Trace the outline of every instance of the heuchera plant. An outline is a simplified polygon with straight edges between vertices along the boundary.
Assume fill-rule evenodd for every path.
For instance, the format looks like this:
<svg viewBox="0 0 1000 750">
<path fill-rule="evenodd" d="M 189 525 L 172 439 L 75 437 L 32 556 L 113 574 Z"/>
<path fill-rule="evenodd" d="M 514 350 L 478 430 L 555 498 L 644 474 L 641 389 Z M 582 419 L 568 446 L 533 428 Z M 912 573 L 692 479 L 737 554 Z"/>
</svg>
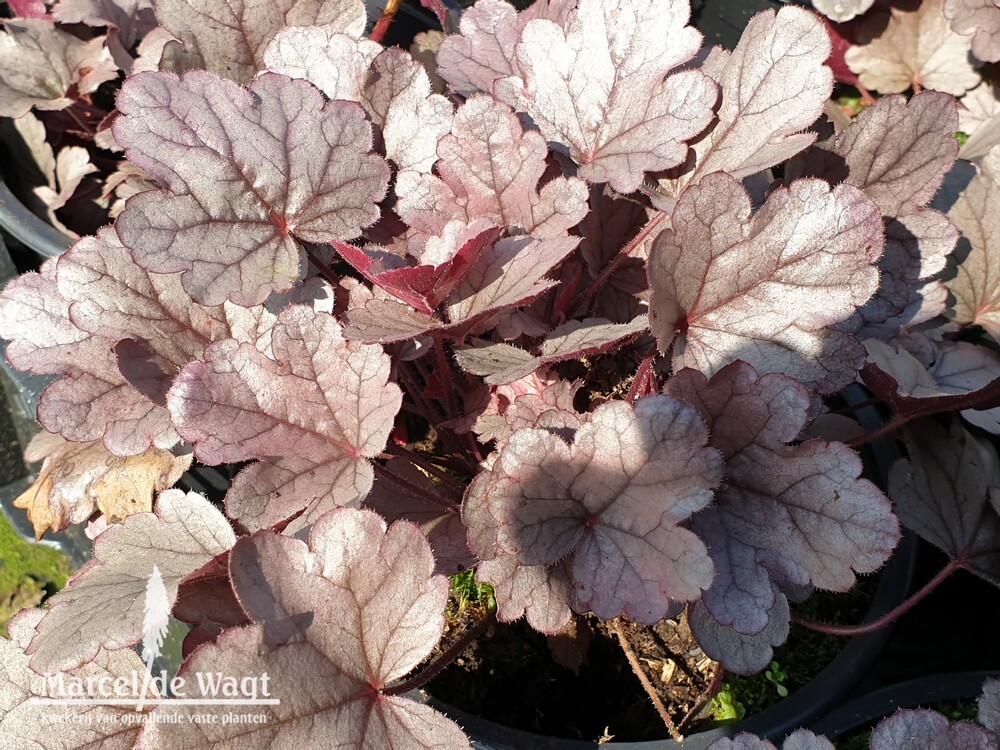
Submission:
<svg viewBox="0 0 1000 750">
<path fill-rule="evenodd" d="M 35 484 L 19 499 L 39 536 L 91 519 L 93 558 L 45 608 L 21 612 L 1 642 L 0 736 L 39 742 L 56 732 L 62 747 L 266 747 L 469 748 L 469 741 L 451 719 L 403 695 L 441 669 L 441 658 L 414 674 L 442 636 L 449 575 L 471 567 L 495 592 L 497 618 L 557 634 L 581 614 L 650 624 L 684 613 L 703 652 L 740 675 L 763 670 L 795 622 L 830 632 L 865 632 L 895 618 L 952 571 L 964 568 L 1000 585 L 1000 457 L 986 435 L 1000 433 L 1000 107 L 972 60 L 1000 58 L 999 8 L 983 2 L 925 0 L 916 11 L 894 11 L 878 37 L 852 36 L 797 6 L 757 15 L 734 50 L 703 49 L 686 0 L 541 0 L 520 12 L 503 0 L 479 0 L 451 30 L 442 4 L 425 0 L 451 34 L 425 37 L 420 55 L 380 45 L 391 11 L 370 32 L 361 0 L 218 3 L 214 0 L 21 0 L 0 34 L 0 104 L 51 183 L 37 192 L 54 221 L 74 202 L 113 222 L 7 286 L 0 297 L 0 330 L 13 366 L 53 377 L 37 408 L 42 431 L 26 456 L 43 464 Z M 145 666 L 131 648 L 149 632 L 143 597 L 155 567 L 175 616 L 191 624 L 180 673 L 268 674 L 279 701 L 262 727 L 170 721 L 193 708 L 162 701 L 124 732 L 115 717 L 135 707 L 75 708 L 110 720 L 43 726 L 38 677 L 125 675 Z M 900 522 L 946 551 L 952 560 L 930 586 L 877 622 L 837 627 L 805 621 L 792 607 L 815 588 L 843 592 L 887 561 L 900 539 Z M 193 463 L 239 465 L 222 507 L 172 486 Z M 908 456 L 892 466 L 887 495 L 862 475 L 858 447 L 890 433 L 903 439 Z M 831 399 L 858 380 L 890 413 L 883 428 L 867 433 Z M 868 106 L 852 121 L 829 104 L 835 76 L 857 83 Z M 872 2 L 815 3 L 836 22 L 865 12 Z M 959 128 L 972 133 L 959 163 Z"/>
</svg>

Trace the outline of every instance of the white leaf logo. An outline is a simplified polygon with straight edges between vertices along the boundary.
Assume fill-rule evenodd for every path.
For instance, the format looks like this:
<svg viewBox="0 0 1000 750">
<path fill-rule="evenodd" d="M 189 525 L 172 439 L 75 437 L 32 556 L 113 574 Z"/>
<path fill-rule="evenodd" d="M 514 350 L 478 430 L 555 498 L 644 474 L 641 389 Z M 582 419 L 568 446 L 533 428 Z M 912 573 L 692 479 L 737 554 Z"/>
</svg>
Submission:
<svg viewBox="0 0 1000 750">
<path fill-rule="evenodd" d="M 153 661 L 159 656 L 167 630 L 171 607 L 168 594 L 158 567 L 154 565 L 146 587 L 144 616 L 142 628 L 143 637 L 142 644 L 142 657 L 147 665 L 147 670 L 151 670 Z"/>
</svg>

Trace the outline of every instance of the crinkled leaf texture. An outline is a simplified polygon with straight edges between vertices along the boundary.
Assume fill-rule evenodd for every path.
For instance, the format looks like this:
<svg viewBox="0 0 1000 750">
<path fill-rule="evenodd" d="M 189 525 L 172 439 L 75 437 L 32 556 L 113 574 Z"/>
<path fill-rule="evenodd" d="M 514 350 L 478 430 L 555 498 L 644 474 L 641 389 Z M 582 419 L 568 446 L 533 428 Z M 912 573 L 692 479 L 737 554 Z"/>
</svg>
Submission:
<svg viewBox="0 0 1000 750">
<path fill-rule="evenodd" d="M 63 705 L 58 707 L 30 702 L 32 698 L 55 697 L 47 687 L 44 678 L 31 669 L 25 650 L 35 634 L 35 628 L 46 613 L 39 609 L 25 609 L 15 615 L 6 626 L 11 638 L 0 638 L 0 735 L 4 748 L 57 748 L 61 750 L 132 750 L 142 726 L 138 721 L 128 721 L 137 717 L 135 705 Z M 97 680 L 115 680 L 123 677 L 125 687 L 131 685 L 133 676 L 145 673 L 145 666 L 137 654 L 130 650 L 108 652 L 101 650 L 89 661 L 78 669 L 60 675 L 66 686 L 90 678 Z M 127 699 L 158 698 L 153 684 L 143 694 L 126 692 L 121 697 Z M 55 710 L 63 721 L 56 725 L 51 721 Z"/>
<path fill-rule="evenodd" d="M 536 131 L 524 131 L 516 115 L 505 105 L 487 96 L 475 96 L 464 103 L 457 113 L 451 131 L 437 144 L 437 175 L 403 171 L 397 178 L 396 193 L 399 198 L 395 210 L 408 225 L 429 234 L 438 234 L 449 220 L 487 218 L 514 232 L 522 232 L 540 238 L 561 236 L 583 219 L 587 212 L 588 189 L 582 179 L 559 177 L 547 181 L 540 190 L 538 185 L 545 171 L 548 148 L 544 137 Z"/>
<path fill-rule="evenodd" d="M 949 19 L 952 30 L 961 35 L 973 35 L 972 44 L 972 52 L 980 60 L 992 62 L 1000 61 L 1000 2 L 996 0 L 945 0 L 943 11 L 945 16 Z"/>
<path fill-rule="evenodd" d="M 0 34 L 0 116 L 18 118 L 35 108 L 42 110 L 61 110 L 74 103 L 67 95 L 74 84 L 79 95 L 93 93 L 102 83 L 117 77 L 117 69 L 104 45 L 104 37 L 97 37 L 84 43 L 48 21 L 39 19 L 7 20 Z"/>
<path fill-rule="evenodd" d="M 154 565 L 159 568 L 172 605 L 181 580 L 233 546 L 236 538 L 226 518 L 203 496 L 178 490 L 168 490 L 160 494 L 154 513 L 143 513 L 130 516 L 120 525 L 112 526 L 95 539 L 93 559 L 77 572 L 64 589 L 49 599 L 51 607 L 36 628 L 37 632 L 26 652 L 32 655 L 31 668 L 40 673 L 51 673 L 73 669 L 91 660 L 101 647 L 110 651 L 126 648 L 141 640 L 146 586 Z"/>
<path fill-rule="evenodd" d="M 433 574 L 434 560 L 426 540 L 414 523 L 397 522 L 388 529 L 376 513 L 338 508 L 316 522 L 307 543 L 266 531 L 241 539 L 230 555 L 234 590 L 254 624 L 224 632 L 216 642 L 199 647 L 180 670 L 181 677 L 202 671 L 237 676 L 269 674 L 271 693 L 281 704 L 254 708 L 268 714 L 268 722 L 254 726 L 188 723 L 186 713 L 227 713 L 229 708 L 158 706 L 158 715 L 181 714 L 179 723 L 150 722 L 143 739 L 150 747 L 245 748 L 258 749 L 312 747 L 364 750 L 468 749 L 471 745 L 458 726 L 429 707 L 383 691 L 429 655 L 442 634 L 449 583 L 444 576 Z"/>
<path fill-rule="evenodd" d="M 879 282 L 875 263 L 883 252 L 882 225 L 879 208 L 854 186 L 840 185 L 832 189 L 820 180 L 804 179 L 773 192 L 754 217 L 749 196 L 737 179 L 720 172 L 687 189 L 680 197 L 672 213 L 672 228 L 662 232 L 653 244 L 648 269 L 651 290 L 650 325 L 662 352 L 672 350 L 675 371 L 689 366 L 710 376 L 735 360 L 745 360 L 761 373 L 782 372 L 823 393 L 832 392 L 853 380 L 864 361 L 864 347 L 854 337 L 828 327 L 847 318 L 871 297 Z"/>
<path fill-rule="evenodd" d="M 980 77 L 970 57 L 971 38 L 953 32 L 943 11 L 946 0 L 924 0 L 916 6 L 891 7 L 887 24 L 884 14 L 869 14 L 859 29 L 859 45 L 850 47 L 844 58 L 864 86 L 885 93 L 901 93 L 916 85 L 960 96 L 979 83 Z"/>
<path fill-rule="evenodd" d="M 724 171 L 738 178 L 746 177 L 784 161 L 813 143 L 816 134 L 801 132 L 817 119 L 832 91 L 833 75 L 825 63 L 831 52 L 829 36 L 822 22 L 813 14 L 799 8 L 784 7 L 777 14 L 769 10 L 757 15 L 749 22 L 733 54 L 717 56 L 713 65 L 706 65 L 706 70 L 721 86 L 721 99 L 714 124 L 708 134 L 692 145 L 694 164 L 686 163 L 679 176 L 660 180 L 660 190 L 666 197 L 660 203 L 667 211 L 685 187 L 716 171 Z"/>
<path fill-rule="evenodd" d="M 820 12 L 835 22 L 846 22 L 864 13 L 874 5 L 874 0 L 814 0 L 812 4 Z"/>
<path fill-rule="evenodd" d="M 34 437 L 24 453 L 26 462 L 44 461 L 33 484 L 13 502 L 16 507 L 26 509 L 35 531 L 36 539 L 40 540 L 47 530 L 59 532 L 72 523 L 82 523 L 89 518 L 96 508 L 113 523 L 136 513 L 152 511 L 154 497 L 161 491 L 172 487 L 190 466 L 192 455 L 175 456 L 168 451 L 152 448 L 138 455 L 122 458 L 110 454 L 101 442 L 75 443 L 43 431 Z"/>
<path fill-rule="evenodd" d="M 957 230 L 942 213 L 924 207 L 941 186 L 959 151 L 954 134 L 959 125 L 954 98 L 941 92 L 924 91 L 908 100 L 895 94 L 881 98 L 876 105 L 865 110 L 835 138 L 819 145 L 788 165 L 784 176 L 787 181 L 804 176 L 822 177 L 834 184 L 842 182 L 857 186 L 880 207 L 885 222 L 886 244 L 879 266 L 881 277 L 878 292 L 849 320 L 839 327 L 863 336 L 892 339 L 901 327 L 915 325 L 943 312 L 946 296 L 940 281 L 927 281 L 942 269 L 959 236 Z"/>
<path fill-rule="evenodd" d="M 190 66 L 203 68 L 241 83 L 248 83 L 256 72 L 264 68 L 263 55 L 268 43 L 285 27 L 300 26 L 323 26 L 333 32 L 342 32 L 358 38 L 363 32 L 368 17 L 362 0 L 232 0 L 225 2 L 214 0 L 156 0 L 156 15 L 161 25 L 182 43 L 199 64 Z"/>
<path fill-rule="evenodd" d="M 777 750 L 776 746 L 770 742 L 745 732 L 739 734 L 732 738 L 721 738 L 709 745 L 708 750 Z M 818 736 L 806 729 L 800 729 L 787 736 L 782 746 L 782 750 L 834 750 L 834 745 L 824 737 Z"/>
<path fill-rule="evenodd" d="M 642 399 L 633 407 L 623 402 L 607 402 L 593 411 L 586 423 L 577 430 L 571 446 L 548 430 L 535 428 L 516 431 L 505 444 L 491 469 L 472 483 L 463 506 L 463 517 L 469 530 L 470 547 L 487 565 L 489 580 L 498 581 L 497 595 L 502 617 L 507 596 L 535 597 L 539 588 L 550 594 L 553 586 L 561 585 L 560 566 L 569 579 L 571 600 L 562 604 L 563 618 L 547 617 L 543 620 L 567 619 L 570 607 L 608 620 L 623 614 L 636 622 L 656 623 L 672 608 L 673 602 L 693 600 L 712 583 L 713 566 L 702 540 L 677 525 L 709 503 L 723 467 L 718 452 L 705 446 L 706 430 L 694 410 L 674 398 L 655 396 Z"/>
<path fill-rule="evenodd" d="M 904 432 L 909 460 L 902 460 L 893 465 L 889 478 L 889 492 L 902 523 L 945 552 L 962 566 L 1000 587 L 1000 459 L 991 443 L 966 431 L 956 418 L 947 430 L 929 419 Z"/>
<path fill-rule="evenodd" d="M 211 73 L 196 70 L 181 78 L 165 73 L 143 73 L 131 77 L 123 86 L 116 103 L 123 116 L 116 120 L 113 133 L 129 159 L 165 186 L 164 190 L 143 192 L 129 201 L 115 224 L 118 235 L 140 265 L 156 273 L 180 273 L 185 290 L 203 304 L 220 304 L 227 299 L 248 307 L 259 304 L 273 291 L 287 291 L 303 274 L 306 254 L 296 240 L 315 242 L 352 239 L 379 217 L 378 203 L 385 194 L 390 168 L 380 156 L 372 153 L 372 130 L 360 105 L 341 101 L 327 102 L 312 85 L 276 74 L 262 74 L 247 89 Z"/>
<path fill-rule="evenodd" d="M 994 739 L 1000 744 L 1000 680 L 991 678 L 986 680 L 983 686 L 982 694 L 978 700 L 978 721 L 993 734 Z"/>
<path fill-rule="evenodd" d="M 699 49 L 702 36 L 688 24 L 690 8 L 687 0 L 583 0 L 563 24 L 539 18 L 528 21 L 520 32 L 515 52 L 519 73 L 494 83 L 494 94 L 519 111 L 528 112 L 548 141 L 561 145 L 580 166 L 579 175 L 590 182 L 606 182 L 623 194 L 637 190 L 647 173 L 668 169 L 684 161 L 688 142 L 709 125 L 718 90 L 711 78 L 696 69 L 670 73 L 690 60 Z"/>
<path fill-rule="evenodd" d="M 946 717 L 935 711 L 927 709 L 902 709 L 880 723 L 871 733 L 870 750 L 920 750 L 927 747 L 936 750 L 996 750 L 996 746 L 984 729 L 968 721 L 950 723 Z"/>
<path fill-rule="evenodd" d="M 855 573 L 871 573 L 886 561 L 899 540 L 899 526 L 887 497 L 872 483 L 859 477 L 862 469 L 860 458 L 844 444 L 813 440 L 791 447 L 807 422 L 810 409 L 809 393 L 791 378 L 778 374 L 760 376 L 745 362 L 737 362 L 722 369 L 710 380 L 694 370 L 683 370 L 668 381 L 665 392 L 693 406 L 708 427 L 711 446 L 719 450 L 726 462 L 723 488 L 717 492 L 715 505 L 692 518 L 691 527 L 710 548 L 717 574 L 711 586 L 692 607 L 698 611 L 691 618 L 692 630 L 705 652 L 735 672 L 757 672 L 770 662 L 771 650 L 759 646 L 774 633 L 788 632 L 788 607 L 779 588 L 782 584 L 811 585 L 828 590 L 847 591 L 855 584 Z M 758 661 L 748 662 L 745 641 L 753 643 L 757 636 Z M 716 621 L 714 626 L 704 622 L 707 615 Z"/>
<path fill-rule="evenodd" d="M 381 347 L 346 341 L 334 316 L 298 304 L 282 311 L 271 335 L 272 358 L 251 345 L 227 338 L 206 348 L 203 361 L 190 363 L 182 370 L 168 396 L 168 407 L 180 434 L 194 445 L 197 458 L 210 465 L 260 459 L 237 475 L 226 497 L 227 512 L 250 529 L 264 529 L 306 510 L 293 524 L 292 530 L 307 526 L 332 507 L 360 503 L 372 487 L 373 471 L 369 461 L 383 449 L 402 399 L 400 388 L 389 382 L 390 360 Z"/>
<path fill-rule="evenodd" d="M 981 162 L 979 174 L 972 180 L 949 212 L 949 217 L 959 228 L 970 247 L 959 264 L 957 275 L 946 283 L 955 298 L 955 304 L 950 313 L 959 323 L 975 323 L 981 325 L 996 341 L 1000 341 L 1000 211 L 996 210 L 1000 202 L 1000 146 L 993 148 Z"/>
</svg>

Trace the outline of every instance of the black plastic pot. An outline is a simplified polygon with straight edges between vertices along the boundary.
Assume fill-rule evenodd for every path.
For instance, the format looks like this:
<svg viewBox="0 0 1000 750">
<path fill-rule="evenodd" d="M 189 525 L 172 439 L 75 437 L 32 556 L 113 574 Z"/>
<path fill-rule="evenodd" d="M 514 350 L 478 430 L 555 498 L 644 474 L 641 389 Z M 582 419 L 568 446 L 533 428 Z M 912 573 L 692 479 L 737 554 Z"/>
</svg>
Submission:
<svg viewBox="0 0 1000 750">
<path fill-rule="evenodd" d="M 890 715 L 900 708 L 933 708 L 935 704 L 950 701 L 975 699 L 980 695 L 984 681 L 989 678 L 1000 678 L 1000 671 L 970 671 L 948 674 L 927 676 L 888 686 L 859 697 L 842 706 L 810 725 L 810 729 L 817 734 L 822 734 L 833 740 L 871 729 L 882 719 Z"/>
</svg>

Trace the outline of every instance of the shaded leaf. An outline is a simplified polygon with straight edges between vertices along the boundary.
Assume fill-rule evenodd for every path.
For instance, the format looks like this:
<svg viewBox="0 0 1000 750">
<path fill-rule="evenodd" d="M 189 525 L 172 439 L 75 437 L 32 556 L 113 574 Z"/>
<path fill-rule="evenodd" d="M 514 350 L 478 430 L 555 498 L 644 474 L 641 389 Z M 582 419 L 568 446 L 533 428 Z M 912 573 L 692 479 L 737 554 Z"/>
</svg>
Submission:
<svg viewBox="0 0 1000 750">
<path fill-rule="evenodd" d="M 996 585 L 1000 585 L 1000 518 L 996 506 L 1000 488 L 1000 461 L 993 446 L 962 428 L 956 419 L 947 430 L 925 419 L 918 427 L 904 432 L 909 460 L 900 460 L 892 466 L 889 478 L 889 493 L 902 523 L 945 552 L 959 564 Z"/>
<path fill-rule="evenodd" d="M 743 732 L 732 738 L 723 738 L 716 740 L 708 746 L 708 750 L 776 750 L 776 746 L 772 743 L 745 732 Z M 834 750 L 834 745 L 823 736 L 818 736 L 806 729 L 798 729 L 786 737 L 782 746 L 782 750 Z"/>
<path fill-rule="evenodd" d="M 43 432 L 34 437 L 25 452 L 27 462 L 44 461 L 37 477 L 30 487 L 14 501 L 15 507 L 26 509 L 34 527 L 36 539 L 41 539 L 46 530 L 61 531 L 72 523 L 83 523 L 97 509 L 113 523 L 122 521 L 127 516 L 142 512 L 152 512 L 154 496 L 174 485 L 191 465 L 191 455 L 175 456 L 168 451 L 152 448 L 138 455 L 122 458 L 110 454 L 102 443 L 71 443 L 56 435 Z"/>
<path fill-rule="evenodd" d="M 519 564 L 515 556 L 502 553 L 493 559 L 481 561 L 476 569 L 477 581 L 492 584 L 497 604 L 497 618 L 503 622 L 512 622 L 524 616 L 532 628 L 540 632 L 552 634 L 562 631 L 571 620 L 572 582 L 572 572 L 567 564 L 559 563 L 550 566 L 542 565 L 531 566 Z"/>
<path fill-rule="evenodd" d="M 229 707 L 185 707 L 162 705 L 156 709 L 162 718 L 180 713 L 178 722 L 149 722 L 143 740 L 151 746 L 218 748 L 239 746 L 249 748 L 290 747 L 304 740 L 332 748 L 375 750 L 458 749 L 471 747 L 458 725 L 425 705 L 383 691 L 429 655 L 442 634 L 449 587 L 446 577 L 432 574 L 434 563 L 429 545 L 415 525 L 398 521 L 387 530 L 384 522 L 373 512 L 341 509 L 325 515 L 312 529 L 308 544 L 267 531 L 242 539 L 232 551 L 231 564 L 234 590 L 255 624 L 223 633 L 215 643 L 202 646 L 186 662 L 179 675 L 188 677 L 202 670 L 236 676 L 268 673 L 272 695 L 280 697 L 280 705 L 254 707 L 268 716 L 268 722 L 248 732 L 246 726 L 221 723 L 206 724 L 185 720 L 191 713 L 225 715 Z"/>
<path fill-rule="evenodd" d="M 357 38 L 363 32 L 367 18 L 364 3 L 359 0 L 240 0 L 222 3 L 211 0 L 157 0 L 156 12 L 160 25 L 180 40 L 190 53 L 197 56 L 201 67 L 241 83 L 248 83 L 256 72 L 264 68 L 263 53 L 270 40 L 286 26 L 323 26 L 332 31 L 345 33 Z"/>
<path fill-rule="evenodd" d="M 743 187 L 731 176 L 719 173 L 705 178 L 682 195 L 673 211 L 672 228 L 662 232 L 653 245 L 649 265 L 651 290 L 650 325 L 662 351 L 672 350 L 675 371 L 689 366 L 710 376 L 727 364 L 742 358 L 761 373 L 782 372 L 822 392 L 833 392 L 853 379 L 863 362 L 863 347 L 856 339 L 827 327 L 845 319 L 866 302 L 879 283 L 874 263 L 882 253 L 882 226 L 879 208 L 854 187 L 842 184 L 832 189 L 821 180 L 800 180 L 773 192 L 761 210 L 751 218 L 751 203 Z"/>
<path fill-rule="evenodd" d="M 494 94 L 517 110 L 528 112 L 546 138 L 563 146 L 580 166 L 579 175 L 592 182 L 607 182 L 618 192 L 631 193 L 642 183 L 645 173 L 668 169 L 684 160 L 688 142 L 710 123 L 717 90 L 710 78 L 695 69 L 667 75 L 690 60 L 700 47 L 701 35 L 688 24 L 690 8 L 685 0 L 581 0 L 575 13 L 562 25 L 546 19 L 533 19 L 523 26 L 515 50 L 519 73 L 495 83 Z"/>
<path fill-rule="evenodd" d="M 134 46 L 139 37 L 156 25 L 152 10 L 153 5 L 152 0 L 59 0 L 53 10 L 53 16 L 60 23 L 81 23 L 96 27 L 111 27 L 116 30 L 120 46 L 127 52 Z"/>
<path fill-rule="evenodd" d="M 42 674 L 72 669 L 91 660 L 101 647 L 110 651 L 123 649 L 141 641 L 146 586 L 154 564 L 159 568 L 172 605 L 181 580 L 235 544 L 235 536 L 227 520 L 207 499 L 194 493 L 185 494 L 179 490 L 167 490 L 159 495 L 155 513 L 142 513 L 130 516 L 120 525 L 112 526 L 95 539 L 93 559 L 77 572 L 64 589 L 49 599 L 50 606 L 26 652 L 32 655 L 31 668 Z"/>
<path fill-rule="evenodd" d="M 369 460 L 382 451 L 403 396 L 396 385 L 388 383 L 390 360 L 380 347 L 344 341 L 338 322 L 331 315 L 294 305 L 281 312 L 272 334 L 273 360 L 251 345 L 226 338 L 207 347 L 203 362 L 191 362 L 178 375 L 168 397 L 168 406 L 180 434 L 194 445 L 197 458 L 210 465 L 260 459 L 237 475 L 227 495 L 227 512 L 250 529 L 267 528 L 305 510 L 293 523 L 295 530 L 304 527 L 335 506 L 360 503 L 372 487 L 373 474 Z"/>
<path fill-rule="evenodd" d="M 532 427 L 539 427 L 571 434 L 584 423 L 585 416 L 578 413 L 574 406 L 574 399 L 581 385 L 579 381 L 571 382 L 541 378 L 535 373 L 492 390 L 488 406 L 475 422 L 474 430 L 483 441 L 496 440 L 499 447 L 516 430 Z"/>
<path fill-rule="evenodd" d="M 938 712 L 927 709 L 901 709 L 878 724 L 872 732 L 870 742 L 870 750 L 919 750 L 930 747 L 940 750 L 993 750 L 995 746 L 982 728 L 965 721 L 950 723 L 947 718 Z"/>
<path fill-rule="evenodd" d="M 945 0 L 943 8 L 944 15 L 950 20 L 951 29 L 957 34 L 972 35 L 972 52 L 980 60 L 994 62 L 1000 61 L 1000 4 L 995 0 Z"/>
<path fill-rule="evenodd" d="M 852 71 L 858 74 L 863 86 L 884 93 L 901 93 L 916 85 L 941 91 L 959 96 L 979 83 L 980 77 L 969 58 L 971 40 L 952 31 L 943 12 L 944 0 L 924 0 L 918 6 L 910 9 L 890 7 L 887 23 L 884 14 L 870 14 L 862 23 L 858 32 L 858 44 L 847 51 L 845 58 Z"/>
<path fill-rule="evenodd" d="M 263 302 L 272 291 L 285 291 L 302 276 L 305 254 L 295 239 L 316 242 L 353 238 L 379 217 L 377 203 L 385 193 L 389 171 L 383 159 L 371 153 L 371 128 L 358 104 L 324 101 L 311 85 L 275 74 L 262 74 L 247 90 L 207 72 L 192 72 L 179 79 L 170 74 L 143 73 L 132 77 L 123 85 L 117 104 L 123 115 L 114 124 L 115 137 L 131 160 L 167 187 L 164 191 L 148 191 L 132 198 L 116 222 L 116 232 L 139 264 L 157 273 L 180 273 L 185 290 L 204 304 L 220 304 L 226 299 L 249 307 Z M 211 114 L 188 123 L 189 109 Z M 210 258 L 203 251 L 206 244 L 217 248 Z"/>
<path fill-rule="evenodd" d="M 1000 739 L 1000 681 L 990 678 L 985 681 L 983 685 L 982 694 L 978 700 L 978 720 L 986 729 L 992 733 L 995 740 Z"/>
<path fill-rule="evenodd" d="M 639 400 L 634 408 L 621 401 L 600 405 L 577 431 L 571 446 L 545 429 L 517 430 L 504 445 L 488 476 L 469 487 L 462 515 L 469 529 L 469 546 L 483 560 L 512 556 L 519 566 L 550 566 L 571 556 L 573 609 L 607 619 L 623 614 L 636 622 L 656 623 L 677 600 L 691 600 L 712 583 L 712 566 L 704 545 L 694 534 L 676 525 L 707 504 L 722 471 L 718 453 L 704 447 L 706 429 L 693 411 L 675 399 L 657 396 Z"/>
<path fill-rule="evenodd" d="M 856 583 L 855 573 L 873 573 L 887 560 L 899 539 L 899 525 L 886 498 L 873 483 L 859 478 L 863 467 L 857 454 L 843 444 L 814 440 L 791 446 L 807 422 L 810 409 L 809 393 L 790 378 L 777 374 L 759 376 L 749 364 L 736 361 L 710 378 L 691 370 L 681 371 L 668 381 L 666 392 L 693 406 L 709 429 L 711 446 L 719 450 L 726 462 L 724 487 L 717 492 L 715 506 L 692 518 L 691 527 L 710 548 L 717 573 L 711 587 L 702 594 L 701 603 L 721 627 L 732 628 L 739 636 L 754 636 L 766 629 L 787 632 L 787 622 L 774 625 L 769 619 L 775 612 L 787 618 L 787 604 L 776 606 L 779 584 L 810 585 L 829 590 L 847 591 Z M 730 668 L 730 657 L 725 653 L 712 654 Z M 737 662 L 744 657 L 740 648 L 733 656 Z"/>
<path fill-rule="evenodd" d="M 709 72 L 721 86 L 721 99 L 713 128 L 693 146 L 695 164 L 676 179 L 660 181 L 661 192 L 675 199 L 685 187 L 716 171 L 724 171 L 740 179 L 780 163 L 810 145 L 815 139 L 815 134 L 801 132 L 818 118 L 832 90 L 833 76 L 824 63 L 830 54 L 830 40 L 823 23 L 813 14 L 799 8 L 784 7 L 777 14 L 769 10 L 756 15 L 747 26 L 736 49 Z M 664 208 L 672 208 L 672 200 L 664 200 Z"/>
<path fill-rule="evenodd" d="M 484 217 L 513 232 L 522 232 L 542 239 L 564 235 L 586 215 L 588 191 L 584 181 L 574 178 L 558 177 L 548 181 L 539 191 L 538 184 L 545 171 L 548 147 L 543 136 L 535 131 L 524 131 L 515 114 L 505 105 L 487 96 L 475 96 L 464 103 L 457 113 L 451 131 L 437 145 L 438 164 L 435 175 L 403 171 L 397 179 L 396 192 L 399 197 L 396 210 L 407 225 L 434 235 L 451 219 L 466 221 Z"/>
</svg>

